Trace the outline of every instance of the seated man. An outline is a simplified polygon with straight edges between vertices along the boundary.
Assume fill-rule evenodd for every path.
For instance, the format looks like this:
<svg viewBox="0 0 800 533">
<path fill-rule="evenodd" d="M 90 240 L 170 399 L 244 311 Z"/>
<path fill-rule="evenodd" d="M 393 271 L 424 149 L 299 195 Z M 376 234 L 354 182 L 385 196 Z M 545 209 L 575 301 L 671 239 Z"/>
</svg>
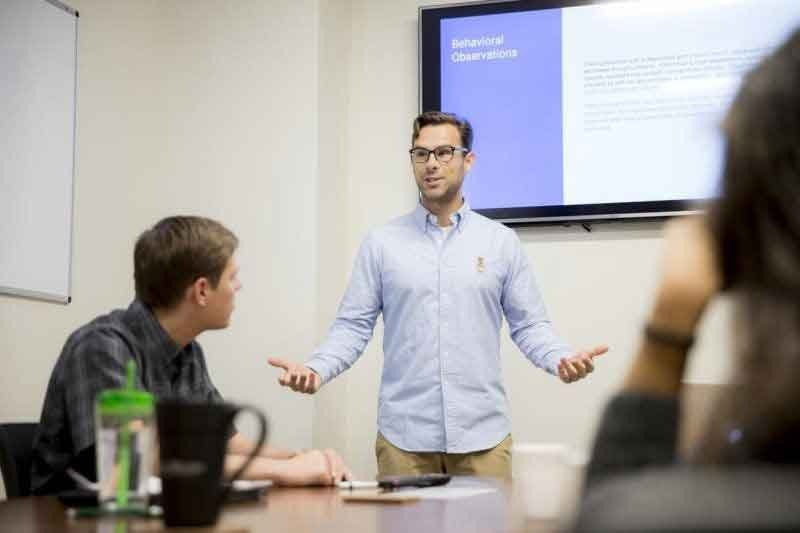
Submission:
<svg viewBox="0 0 800 533">
<path fill-rule="evenodd" d="M 101 390 L 124 387 L 126 363 L 133 358 L 138 369 L 137 386 L 150 392 L 157 398 L 167 397 L 201 401 L 223 401 L 209 376 L 202 349 L 195 339 L 203 331 L 228 327 L 236 294 L 241 287 L 234 253 L 239 241 L 232 232 L 215 221 L 198 217 L 168 217 L 143 233 L 136 242 L 134 253 L 134 271 L 136 298 L 128 307 L 97 318 L 73 333 L 66 342 L 50 379 L 34 446 L 32 489 L 35 494 L 47 494 L 73 488 L 74 484 L 65 471 L 70 468 L 91 479 L 96 479 L 94 409 L 96 396 Z M 286 485 L 330 484 L 348 477 L 349 473 L 336 452 L 315 450 L 297 453 L 263 447 L 244 476 L 251 479 L 270 479 Z M 246 438 L 236 433 L 229 439 L 226 471 L 234 471 L 253 447 Z"/>
</svg>

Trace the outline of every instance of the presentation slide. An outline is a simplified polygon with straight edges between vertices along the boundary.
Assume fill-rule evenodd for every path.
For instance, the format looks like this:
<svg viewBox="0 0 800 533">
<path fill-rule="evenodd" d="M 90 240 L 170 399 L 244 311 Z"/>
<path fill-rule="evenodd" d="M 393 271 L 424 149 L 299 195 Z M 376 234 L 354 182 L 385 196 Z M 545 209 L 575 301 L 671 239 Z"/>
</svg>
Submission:
<svg viewBox="0 0 800 533">
<path fill-rule="evenodd" d="M 716 196 L 721 169 L 722 143 L 720 124 L 743 75 L 776 46 L 800 23 L 800 2 L 793 0 L 707 0 L 703 2 L 650 0 L 445 19 L 441 20 L 441 109 L 465 115 L 474 125 L 476 163 L 465 184 L 465 195 L 473 208 L 490 208 L 703 199 Z"/>
<path fill-rule="evenodd" d="M 441 109 L 464 115 L 474 125 L 476 165 L 465 183 L 465 193 L 473 208 L 520 205 L 559 205 L 563 203 L 562 61 L 561 10 L 546 10 L 443 20 L 441 30 L 442 46 Z"/>
</svg>

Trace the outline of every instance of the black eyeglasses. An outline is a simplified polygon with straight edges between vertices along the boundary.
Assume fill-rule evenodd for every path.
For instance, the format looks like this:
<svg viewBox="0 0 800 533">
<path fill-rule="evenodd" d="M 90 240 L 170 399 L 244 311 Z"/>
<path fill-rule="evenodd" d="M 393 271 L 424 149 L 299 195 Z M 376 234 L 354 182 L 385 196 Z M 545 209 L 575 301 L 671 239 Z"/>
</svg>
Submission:
<svg viewBox="0 0 800 533">
<path fill-rule="evenodd" d="M 455 152 L 461 152 L 466 154 L 470 152 L 470 150 L 461 147 L 457 147 L 450 145 L 442 145 L 430 150 L 425 148 L 417 147 L 410 149 L 409 152 L 411 158 L 414 163 L 423 164 L 428 162 L 431 153 L 433 153 L 437 161 L 441 163 L 446 163 L 452 160 Z"/>
</svg>

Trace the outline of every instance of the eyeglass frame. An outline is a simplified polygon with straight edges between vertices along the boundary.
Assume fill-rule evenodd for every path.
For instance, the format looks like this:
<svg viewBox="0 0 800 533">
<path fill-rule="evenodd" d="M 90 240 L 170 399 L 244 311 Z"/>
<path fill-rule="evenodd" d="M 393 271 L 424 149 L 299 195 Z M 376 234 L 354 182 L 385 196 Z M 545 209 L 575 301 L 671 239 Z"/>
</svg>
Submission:
<svg viewBox="0 0 800 533">
<path fill-rule="evenodd" d="M 453 158 L 456 152 L 462 152 L 465 156 L 472 151 L 463 147 L 459 147 L 451 145 L 439 145 L 430 150 L 423 147 L 412 147 L 408 152 L 413 164 L 426 164 L 430 159 L 432 153 L 437 162 L 446 164 L 453 160 Z M 441 148 L 450 148 L 453 152 L 448 160 L 440 160 L 435 151 Z M 414 156 L 414 150 L 424 150 L 428 152 L 424 161 L 417 161 Z"/>
</svg>

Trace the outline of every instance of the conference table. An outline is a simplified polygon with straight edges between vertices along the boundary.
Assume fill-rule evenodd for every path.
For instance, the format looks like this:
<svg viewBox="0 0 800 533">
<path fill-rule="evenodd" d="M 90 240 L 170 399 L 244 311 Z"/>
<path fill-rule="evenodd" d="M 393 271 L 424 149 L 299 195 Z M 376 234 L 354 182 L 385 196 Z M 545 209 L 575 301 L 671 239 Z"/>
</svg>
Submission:
<svg viewBox="0 0 800 533">
<path fill-rule="evenodd" d="M 97 533 L 208 532 L 220 533 L 333 532 L 362 533 L 374 532 L 389 533 L 470 533 L 513 532 L 548 533 L 559 531 L 559 520 L 534 520 L 527 518 L 519 488 L 508 482 L 482 478 L 462 477 L 451 480 L 453 487 L 477 487 L 493 490 L 481 494 L 451 499 L 422 499 L 406 502 L 361 502 L 345 501 L 339 488 L 292 488 L 272 487 L 257 501 L 225 504 L 216 526 L 204 528 L 166 528 L 160 519 L 108 517 L 96 518 L 70 518 L 61 503 L 54 497 L 29 497 L 0 502 L 0 532 L 47 533 L 52 532 Z"/>
</svg>

